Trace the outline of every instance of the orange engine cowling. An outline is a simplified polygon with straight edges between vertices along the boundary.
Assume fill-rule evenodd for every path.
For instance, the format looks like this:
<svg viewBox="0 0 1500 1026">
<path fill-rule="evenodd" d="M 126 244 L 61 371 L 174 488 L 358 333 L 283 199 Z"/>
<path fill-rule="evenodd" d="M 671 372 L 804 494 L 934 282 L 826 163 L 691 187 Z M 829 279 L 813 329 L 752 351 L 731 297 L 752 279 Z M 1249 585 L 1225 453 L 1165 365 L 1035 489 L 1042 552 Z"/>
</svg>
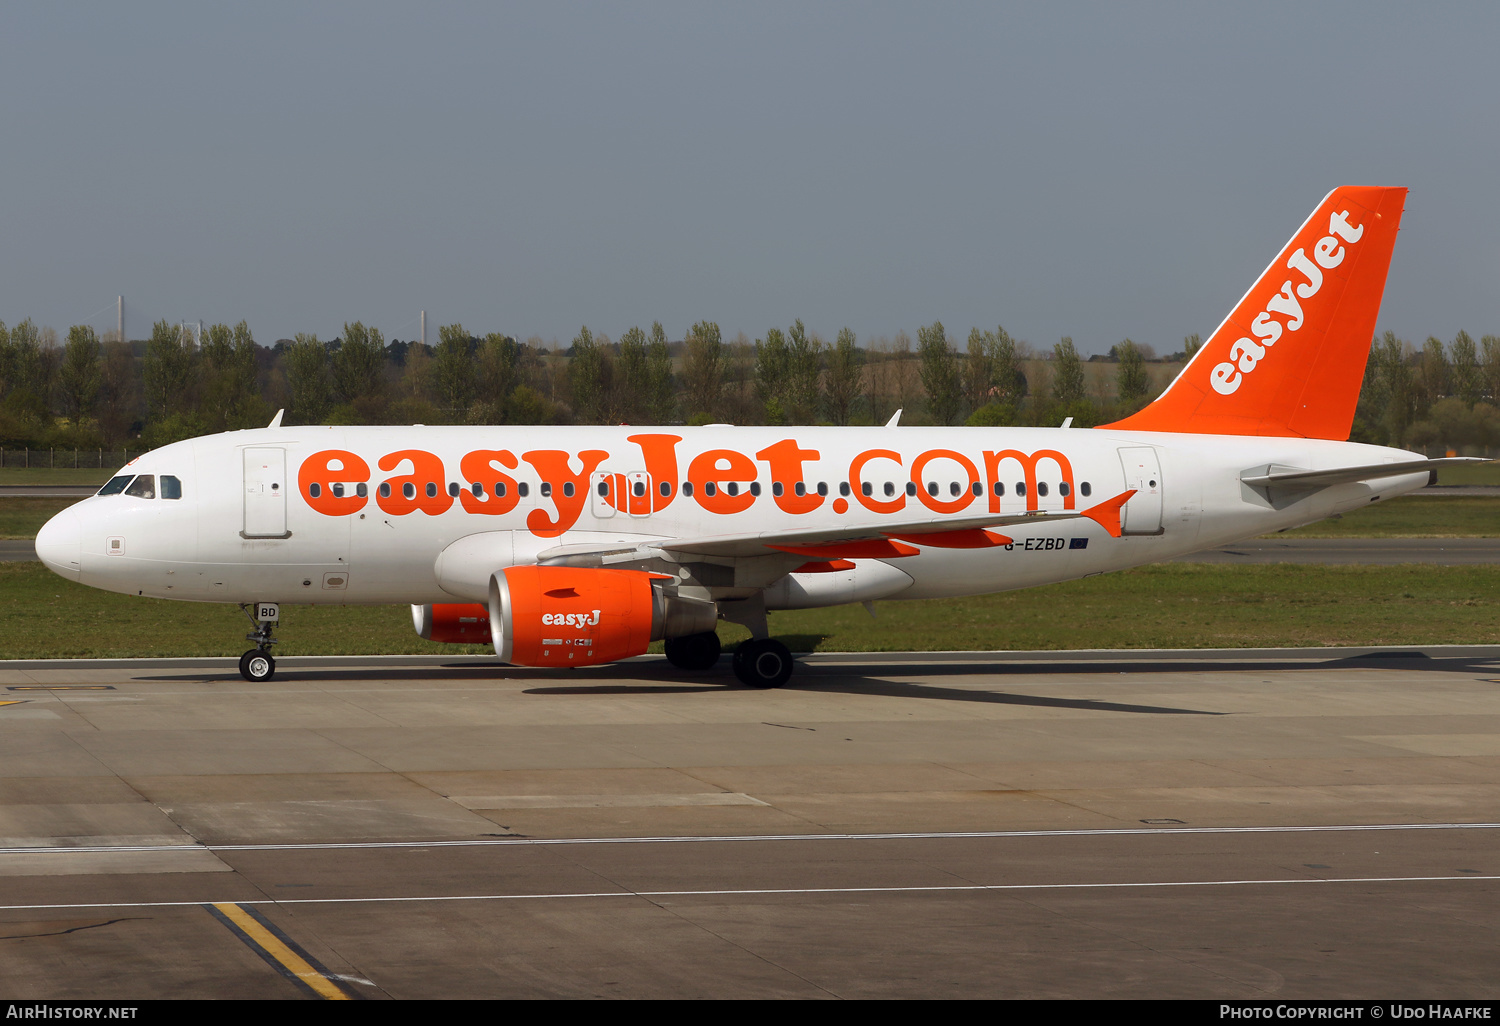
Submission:
<svg viewBox="0 0 1500 1026">
<path fill-rule="evenodd" d="M 418 636 L 428 640 L 445 643 L 486 645 L 491 643 L 490 616 L 487 606 L 480 604 L 441 603 L 411 606 L 414 627 Z"/>
<path fill-rule="evenodd" d="M 714 603 L 667 594 L 672 577 L 640 571 L 552 566 L 519 566 L 505 569 L 491 576 L 489 612 L 494 652 L 505 662 L 531 666 L 573 666 L 606 663 L 644 653 L 652 640 L 712 630 L 718 614 Z"/>
</svg>

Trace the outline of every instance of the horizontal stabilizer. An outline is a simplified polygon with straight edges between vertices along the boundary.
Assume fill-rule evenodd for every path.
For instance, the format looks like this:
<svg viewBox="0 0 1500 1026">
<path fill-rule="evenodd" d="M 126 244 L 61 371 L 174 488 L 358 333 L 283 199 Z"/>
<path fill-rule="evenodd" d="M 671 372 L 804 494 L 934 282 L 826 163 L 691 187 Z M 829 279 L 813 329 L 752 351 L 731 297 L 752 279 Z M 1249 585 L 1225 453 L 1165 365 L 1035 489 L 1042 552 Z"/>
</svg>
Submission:
<svg viewBox="0 0 1500 1026">
<path fill-rule="evenodd" d="M 1292 488 L 1315 490 L 1339 484 L 1432 472 L 1443 466 L 1491 462 L 1480 458 L 1458 457 L 1436 458 L 1314 471 L 1291 468 L 1273 468 L 1266 472 L 1241 477 L 1242 483 L 1254 488 Z"/>
</svg>

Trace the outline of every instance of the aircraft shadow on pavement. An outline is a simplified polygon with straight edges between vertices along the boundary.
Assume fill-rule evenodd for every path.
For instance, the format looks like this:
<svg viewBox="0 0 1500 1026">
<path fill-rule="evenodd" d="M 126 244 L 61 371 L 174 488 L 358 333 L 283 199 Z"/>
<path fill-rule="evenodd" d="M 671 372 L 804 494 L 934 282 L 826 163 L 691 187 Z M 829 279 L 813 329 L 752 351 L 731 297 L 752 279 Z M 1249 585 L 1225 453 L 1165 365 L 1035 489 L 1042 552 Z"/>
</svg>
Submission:
<svg viewBox="0 0 1500 1026">
<path fill-rule="evenodd" d="M 1483 674 L 1500 672 L 1500 660 L 1492 657 L 1434 658 L 1416 651 L 1369 653 L 1330 659 L 1288 659 L 1104 661 L 1059 659 L 1048 662 L 882 662 L 879 652 L 870 654 L 869 663 L 801 664 L 787 690 L 1158 715 L 1230 715 L 1218 711 L 1017 693 L 1009 691 L 954 687 L 889 678 L 927 678 L 1055 674 L 1130 677 L 1138 684 L 1140 675 L 1194 672 L 1263 672 L 1329 669 L 1391 669 Z M 269 686 L 279 683 L 357 681 L 375 678 L 385 681 L 535 681 L 522 694 L 560 696 L 654 696 L 757 689 L 745 688 L 729 672 L 727 656 L 716 669 L 702 676 L 677 669 L 663 660 L 557 669 L 509 666 L 493 661 L 464 661 L 433 666 L 353 667 L 334 669 L 284 667 Z M 134 680 L 167 682 L 240 683 L 236 672 L 141 675 Z"/>
</svg>

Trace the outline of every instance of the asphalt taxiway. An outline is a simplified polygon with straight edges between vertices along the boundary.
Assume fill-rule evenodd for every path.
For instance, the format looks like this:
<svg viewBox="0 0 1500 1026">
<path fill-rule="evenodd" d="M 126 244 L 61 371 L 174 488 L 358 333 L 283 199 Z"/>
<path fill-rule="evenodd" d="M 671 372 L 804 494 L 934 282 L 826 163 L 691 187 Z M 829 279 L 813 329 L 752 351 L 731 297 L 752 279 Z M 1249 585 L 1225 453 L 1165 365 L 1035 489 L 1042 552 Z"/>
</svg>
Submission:
<svg viewBox="0 0 1500 1026">
<path fill-rule="evenodd" d="M 158 997 L 911 997 L 1490 998 L 1500 990 L 1500 646 L 1426 649 L 811 655 L 786 689 L 765 692 L 736 687 L 726 665 L 705 677 L 678 673 L 657 657 L 571 672 L 509 668 L 467 658 L 285 658 L 276 681 L 251 686 L 224 660 L 0 662 L 0 992 L 9 998 Z"/>
</svg>

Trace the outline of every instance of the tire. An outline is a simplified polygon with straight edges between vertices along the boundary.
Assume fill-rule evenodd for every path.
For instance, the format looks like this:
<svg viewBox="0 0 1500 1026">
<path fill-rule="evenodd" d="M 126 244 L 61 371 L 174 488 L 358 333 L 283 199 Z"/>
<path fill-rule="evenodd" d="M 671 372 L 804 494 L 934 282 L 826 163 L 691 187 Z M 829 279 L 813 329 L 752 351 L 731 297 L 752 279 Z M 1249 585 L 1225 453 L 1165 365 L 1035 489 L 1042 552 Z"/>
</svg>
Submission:
<svg viewBox="0 0 1500 1026">
<path fill-rule="evenodd" d="M 240 673 L 248 682 L 259 683 L 271 680 L 275 673 L 275 661 L 268 651 L 257 649 L 248 651 L 241 656 L 239 664 Z"/>
<path fill-rule="evenodd" d="M 790 652 L 785 645 L 772 639 L 760 639 L 743 642 L 736 651 L 733 660 L 734 672 L 741 682 L 751 687 L 766 689 L 782 687 L 789 679 L 793 670 L 793 660 Z"/>
<path fill-rule="evenodd" d="M 699 672 L 711 669 L 717 664 L 721 654 L 721 645 L 716 632 L 705 632 L 697 634 L 667 639 L 665 643 L 665 654 L 669 662 L 677 668 L 689 671 Z"/>
</svg>

